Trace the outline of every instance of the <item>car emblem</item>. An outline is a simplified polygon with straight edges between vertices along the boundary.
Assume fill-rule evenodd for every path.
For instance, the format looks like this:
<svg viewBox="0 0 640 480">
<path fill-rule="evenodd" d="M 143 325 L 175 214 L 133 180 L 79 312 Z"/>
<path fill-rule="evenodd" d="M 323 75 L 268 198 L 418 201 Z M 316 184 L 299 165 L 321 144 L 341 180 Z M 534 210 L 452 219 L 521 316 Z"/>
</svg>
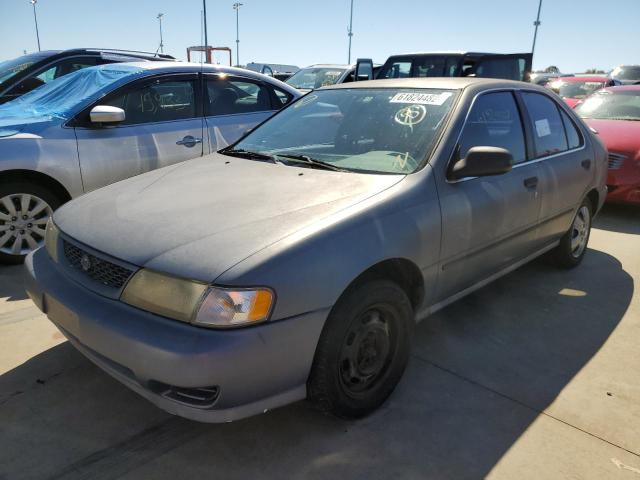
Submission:
<svg viewBox="0 0 640 480">
<path fill-rule="evenodd" d="M 394 118 L 396 123 L 403 125 L 411 127 L 414 125 L 418 124 L 425 118 L 426 114 L 426 108 L 422 105 L 416 105 L 407 106 L 397 111 Z"/>
<path fill-rule="evenodd" d="M 91 259 L 90 258 L 87 254 L 83 254 L 80 260 L 80 265 L 81 267 L 84 272 L 88 272 L 90 269 L 92 265 Z"/>
</svg>

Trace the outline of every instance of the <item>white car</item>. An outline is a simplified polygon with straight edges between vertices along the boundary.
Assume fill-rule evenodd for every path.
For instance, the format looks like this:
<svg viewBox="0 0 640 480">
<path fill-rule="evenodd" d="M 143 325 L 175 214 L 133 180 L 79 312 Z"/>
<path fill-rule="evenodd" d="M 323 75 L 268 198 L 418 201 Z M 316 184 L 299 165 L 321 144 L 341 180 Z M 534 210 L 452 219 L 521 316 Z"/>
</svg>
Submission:
<svg viewBox="0 0 640 480">
<path fill-rule="evenodd" d="M 0 263 L 20 263 L 25 255 L 43 243 L 46 223 L 52 212 L 63 203 L 81 194 L 129 177 L 214 152 L 237 140 L 247 131 L 299 96 L 300 92 L 282 82 L 261 74 L 237 68 L 175 62 L 142 62 L 104 65 L 84 69 L 55 80 L 0 107 Z"/>
</svg>

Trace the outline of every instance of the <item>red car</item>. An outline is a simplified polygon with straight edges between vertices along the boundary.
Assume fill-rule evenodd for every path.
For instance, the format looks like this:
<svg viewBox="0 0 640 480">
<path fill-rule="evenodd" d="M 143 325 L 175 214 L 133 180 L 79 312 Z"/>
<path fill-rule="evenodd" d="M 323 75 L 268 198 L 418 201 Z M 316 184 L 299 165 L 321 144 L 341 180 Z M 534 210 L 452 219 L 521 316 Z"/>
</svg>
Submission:
<svg viewBox="0 0 640 480">
<path fill-rule="evenodd" d="M 620 81 L 601 76 L 580 76 L 576 77 L 561 77 L 551 82 L 547 85 L 550 89 L 557 93 L 572 109 L 582 100 L 594 92 L 602 88 L 621 85 Z"/>
<path fill-rule="evenodd" d="M 608 189 L 607 201 L 640 205 L 640 85 L 629 85 L 602 89 L 587 98 L 574 109 L 586 122 L 589 126 L 596 130 L 609 150 L 609 166 L 607 183 Z"/>
</svg>

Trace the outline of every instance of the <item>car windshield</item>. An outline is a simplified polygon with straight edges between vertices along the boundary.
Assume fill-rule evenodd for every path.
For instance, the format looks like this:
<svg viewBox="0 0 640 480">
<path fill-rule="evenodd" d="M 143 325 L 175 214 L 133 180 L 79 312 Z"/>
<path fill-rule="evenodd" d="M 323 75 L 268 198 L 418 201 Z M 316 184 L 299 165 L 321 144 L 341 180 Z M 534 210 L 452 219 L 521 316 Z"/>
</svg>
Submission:
<svg viewBox="0 0 640 480">
<path fill-rule="evenodd" d="M 611 73 L 611 78 L 622 80 L 640 80 L 640 66 L 629 66 L 625 67 L 618 67 L 614 69 Z"/>
<path fill-rule="evenodd" d="M 300 70 L 290 77 L 286 82 L 287 83 L 295 88 L 302 89 L 315 89 L 336 84 L 347 68 L 334 67 L 318 68 L 305 68 Z"/>
<path fill-rule="evenodd" d="M 387 173 L 406 174 L 416 171 L 427 161 L 446 118 L 451 110 L 455 98 L 454 91 L 435 89 L 353 88 L 322 90 L 309 94 L 290 106 L 255 130 L 233 147 L 237 151 L 256 153 L 272 157 L 287 164 L 291 157 L 318 160 L 339 169 L 372 173 Z"/>
<path fill-rule="evenodd" d="M 111 64 L 102 66 L 86 68 L 54 80 L 12 101 L 0 106 L 0 118 L 4 124 L 17 118 L 24 119 L 30 117 L 37 117 L 48 116 L 66 119 L 72 115 L 87 102 L 102 95 L 106 87 L 112 87 L 125 82 L 138 73 L 144 72 L 142 68 L 121 64 Z"/>
<path fill-rule="evenodd" d="M 601 81 L 592 81 L 560 82 L 558 92 L 562 98 L 584 98 L 586 97 L 595 91 L 605 86 L 605 80 Z"/>
<path fill-rule="evenodd" d="M 576 107 L 575 111 L 583 118 L 626 120 L 631 120 L 636 121 L 640 120 L 640 90 L 626 90 L 612 91 L 604 90 L 589 97 L 581 104 Z"/>
<path fill-rule="evenodd" d="M 17 58 L 1 62 L 0 63 L 0 83 L 6 82 L 20 72 L 46 57 L 46 55 L 38 54 L 28 54 Z"/>
</svg>

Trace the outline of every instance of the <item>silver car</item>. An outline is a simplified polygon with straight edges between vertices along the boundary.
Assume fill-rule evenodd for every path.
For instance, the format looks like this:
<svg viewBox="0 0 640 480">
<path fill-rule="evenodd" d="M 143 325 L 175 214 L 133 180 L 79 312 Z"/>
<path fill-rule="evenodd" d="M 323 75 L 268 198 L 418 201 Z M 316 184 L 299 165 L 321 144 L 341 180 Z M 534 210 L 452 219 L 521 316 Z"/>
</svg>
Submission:
<svg viewBox="0 0 640 480">
<path fill-rule="evenodd" d="M 48 227 L 45 247 L 28 256 L 25 265 L 27 292 L 75 347 L 111 375 L 167 411 L 201 421 L 223 422 L 255 414 L 307 397 L 324 411 L 351 418 L 366 415 L 384 402 L 401 377 L 408 359 L 415 322 L 546 252 L 562 267 L 576 267 L 586 255 L 591 222 L 606 198 L 607 155 L 603 144 L 563 101 L 542 87 L 514 81 L 465 78 L 419 78 L 360 82 L 317 90 L 288 106 L 232 146 L 210 156 L 135 177 L 81 197 L 57 211 Z"/>
<path fill-rule="evenodd" d="M 112 64 L 84 69 L 58 79 L 0 107 L 0 263 L 19 263 L 28 252 L 41 245 L 44 239 L 45 225 L 53 210 L 72 198 L 108 184 L 152 170 L 213 152 L 235 141 L 248 130 L 300 95 L 295 89 L 275 79 L 242 69 L 197 64 L 160 62 Z"/>
</svg>

